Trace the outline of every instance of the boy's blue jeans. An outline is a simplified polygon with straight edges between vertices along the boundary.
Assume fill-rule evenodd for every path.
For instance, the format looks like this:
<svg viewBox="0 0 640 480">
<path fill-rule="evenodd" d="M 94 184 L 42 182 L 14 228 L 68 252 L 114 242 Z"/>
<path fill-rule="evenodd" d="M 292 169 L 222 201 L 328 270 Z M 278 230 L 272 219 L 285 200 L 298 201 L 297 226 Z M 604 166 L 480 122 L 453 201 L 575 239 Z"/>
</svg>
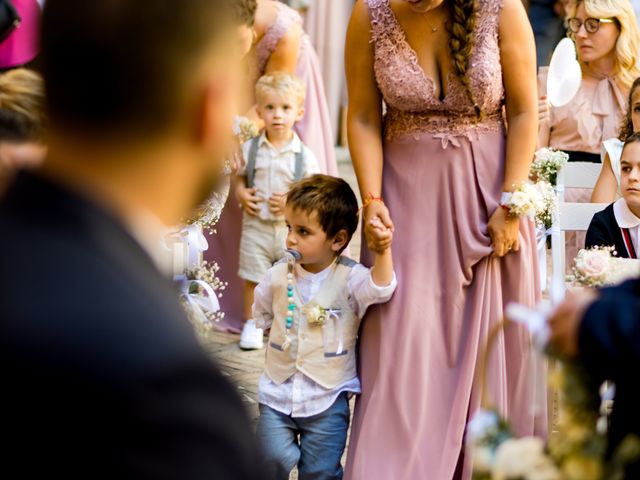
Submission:
<svg viewBox="0 0 640 480">
<path fill-rule="evenodd" d="M 300 480 L 338 480 L 343 478 L 343 471 L 341 460 L 346 444 L 350 415 L 347 393 L 343 391 L 329 409 L 315 416 L 303 418 L 295 418 L 281 413 L 265 405 L 260 404 L 260 415 L 257 428 L 257 437 L 267 458 L 267 464 L 272 470 L 273 477 L 277 480 L 288 480 L 291 471 L 297 464 Z"/>
</svg>

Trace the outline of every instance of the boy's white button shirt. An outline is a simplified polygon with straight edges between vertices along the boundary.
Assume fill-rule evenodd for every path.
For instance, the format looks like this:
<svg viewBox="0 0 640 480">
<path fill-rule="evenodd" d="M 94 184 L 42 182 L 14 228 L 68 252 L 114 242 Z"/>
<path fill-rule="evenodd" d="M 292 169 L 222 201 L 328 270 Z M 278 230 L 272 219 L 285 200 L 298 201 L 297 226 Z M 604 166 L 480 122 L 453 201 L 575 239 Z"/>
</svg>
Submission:
<svg viewBox="0 0 640 480">
<path fill-rule="evenodd" d="M 619 198 L 614 204 L 614 215 L 619 227 L 628 229 L 630 234 L 633 245 L 637 253 L 640 253 L 640 236 L 639 232 L 640 228 L 640 220 L 629 208 L 624 198 Z"/>
<path fill-rule="evenodd" d="M 303 178 L 319 173 L 319 167 L 316 157 L 312 151 L 304 145 L 297 134 L 293 131 L 293 137 L 290 143 L 279 150 L 271 144 L 263 132 L 259 138 L 259 146 L 256 157 L 254 184 L 259 194 L 265 201 L 261 203 L 259 217 L 263 220 L 279 220 L 269 210 L 268 199 L 275 193 L 287 193 L 294 180 L 296 154 L 303 151 L 304 155 Z M 242 148 L 245 164 L 239 171 L 239 175 L 246 175 L 246 163 L 248 159 L 252 140 L 244 143 Z"/>
<path fill-rule="evenodd" d="M 266 405 L 282 413 L 296 417 L 307 417 L 319 414 L 328 409 L 342 392 L 361 393 L 361 385 L 357 376 L 334 389 L 325 389 L 299 371 L 281 385 L 275 384 L 264 372 L 259 380 L 258 397 L 259 403 Z M 347 282 L 350 306 L 359 318 L 363 317 L 368 307 L 374 304 L 387 302 L 392 296 L 397 286 L 395 274 L 389 286 L 379 287 L 373 282 L 370 269 L 359 264 L 354 266 Z M 268 327 L 273 319 L 272 275 L 270 269 L 265 278 L 255 289 L 253 316 L 259 326 Z M 330 273 L 331 267 L 316 274 L 311 273 L 296 265 L 296 282 L 301 299 L 305 304 L 315 297 Z"/>
</svg>

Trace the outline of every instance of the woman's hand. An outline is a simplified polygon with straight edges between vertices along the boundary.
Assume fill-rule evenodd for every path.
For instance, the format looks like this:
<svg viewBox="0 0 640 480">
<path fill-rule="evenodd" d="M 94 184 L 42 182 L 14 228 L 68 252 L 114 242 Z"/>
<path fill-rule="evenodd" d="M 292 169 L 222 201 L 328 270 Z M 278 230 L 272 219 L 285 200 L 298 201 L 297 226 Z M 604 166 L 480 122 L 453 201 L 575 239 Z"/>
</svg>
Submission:
<svg viewBox="0 0 640 480">
<path fill-rule="evenodd" d="M 260 209 L 259 203 L 263 202 L 265 200 L 257 195 L 257 188 L 248 188 L 241 186 L 236 185 L 236 196 L 241 208 L 250 216 L 258 216 Z"/>
<path fill-rule="evenodd" d="M 369 249 L 376 253 L 381 253 L 388 249 L 391 245 L 393 235 L 385 233 L 386 229 L 393 233 L 394 226 L 387 208 L 382 202 L 374 201 L 367 206 L 364 210 L 364 229 L 365 235 Z"/>
<path fill-rule="evenodd" d="M 550 112 L 550 108 L 549 103 L 546 96 L 544 96 L 539 99 L 538 104 L 538 118 L 539 124 L 549 119 Z"/>
<path fill-rule="evenodd" d="M 490 219 L 488 225 L 489 236 L 490 235 L 495 257 L 503 257 L 509 253 L 519 251 L 519 218 L 511 216 L 507 210 L 502 207 L 498 207 Z"/>
</svg>

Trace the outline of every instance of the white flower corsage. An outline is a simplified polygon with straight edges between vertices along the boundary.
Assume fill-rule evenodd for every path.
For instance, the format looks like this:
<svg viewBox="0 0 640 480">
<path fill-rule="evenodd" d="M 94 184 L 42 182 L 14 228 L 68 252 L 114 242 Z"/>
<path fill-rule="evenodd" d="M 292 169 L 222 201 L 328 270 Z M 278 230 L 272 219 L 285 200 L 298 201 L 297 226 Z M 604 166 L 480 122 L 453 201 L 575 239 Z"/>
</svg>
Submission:
<svg viewBox="0 0 640 480">
<path fill-rule="evenodd" d="M 508 210 L 510 215 L 516 217 L 521 217 L 525 216 L 532 219 L 536 217 L 537 213 L 545 208 L 544 200 L 538 189 L 533 183 L 523 183 L 513 192 L 505 192 L 502 196 L 500 206 Z"/>
<path fill-rule="evenodd" d="M 318 326 L 322 327 L 326 324 L 328 316 L 328 310 L 317 304 L 309 304 L 302 308 L 301 312 L 302 316 L 306 319 L 308 324 L 312 326 Z"/>
</svg>

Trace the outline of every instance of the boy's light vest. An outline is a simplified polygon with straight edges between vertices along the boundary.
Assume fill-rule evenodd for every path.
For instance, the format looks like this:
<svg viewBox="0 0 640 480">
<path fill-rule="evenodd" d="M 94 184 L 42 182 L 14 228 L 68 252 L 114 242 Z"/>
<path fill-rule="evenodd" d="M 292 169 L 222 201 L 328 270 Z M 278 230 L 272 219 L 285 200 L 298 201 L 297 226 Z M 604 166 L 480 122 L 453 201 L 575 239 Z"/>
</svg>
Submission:
<svg viewBox="0 0 640 480">
<path fill-rule="evenodd" d="M 276 265 L 272 273 L 273 285 L 273 309 L 274 315 L 266 355 L 266 372 L 270 379 L 279 385 L 299 371 L 325 388 L 335 388 L 357 376 L 355 351 L 356 341 L 360 320 L 349 305 L 347 280 L 356 262 L 340 256 L 332 270 L 322 285 L 316 297 L 304 305 L 295 287 L 293 296 L 296 306 L 293 326 L 289 331 L 290 345 L 284 349 L 286 333 L 286 316 L 289 304 L 287 292 L 288 262 L 282 262 Z M 307 312 L 313 312 L 318 305 L 328 311 L 324 326 L 315 325 L 307 320 Z"/>
</svg>

